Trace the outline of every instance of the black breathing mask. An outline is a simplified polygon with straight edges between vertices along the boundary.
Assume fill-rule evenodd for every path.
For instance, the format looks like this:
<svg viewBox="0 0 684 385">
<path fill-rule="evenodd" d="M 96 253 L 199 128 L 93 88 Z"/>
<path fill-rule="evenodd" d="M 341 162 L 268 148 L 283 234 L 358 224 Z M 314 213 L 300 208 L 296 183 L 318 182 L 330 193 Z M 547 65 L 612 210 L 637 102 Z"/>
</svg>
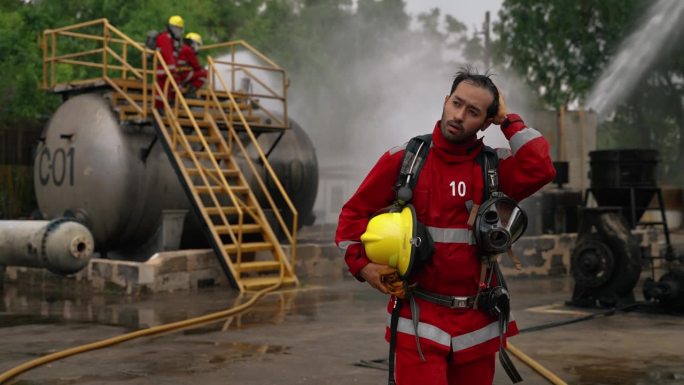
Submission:
<svg viewBox="0 0 684 385">
<path fill-rule="evenodd" d="M 516 201 L 500 192 L 493 192 L 490 198 L 481 205 L 478 210 L 473 229 L 477 246 L 482 257 L 488 257 L 507 252 L 511 246 L 524 232 L 527 226 L 527 218 L 526 214 Z"/>
</svg>

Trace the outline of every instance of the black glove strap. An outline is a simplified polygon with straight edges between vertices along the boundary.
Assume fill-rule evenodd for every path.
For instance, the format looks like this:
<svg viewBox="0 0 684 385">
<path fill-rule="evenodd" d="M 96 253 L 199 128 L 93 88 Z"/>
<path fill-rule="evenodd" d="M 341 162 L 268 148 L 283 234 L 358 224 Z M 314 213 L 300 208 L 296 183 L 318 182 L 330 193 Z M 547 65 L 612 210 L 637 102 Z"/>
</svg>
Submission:
<svg viewBox="0 0 684 385">
<path fill-rule="evenodd" d="M 506 373 L 514 384 L 522 381 L 522 378 L 517 369 L 508 355 L 504 347 L 504 336 L 505 330 L 507 326 L 508 320 L 508 316 L 503 314 L 499 315 L 499 331 L 500 337 L 499 360 L 501 365 Z"/>
<path fill-rule="evenodd" d="M 395 376 L 395 356 L 397 335 L 397 331 L 399 316 L 402 304 L 402 301 L 398 298 L 395 297 L 395 301 L 393 309 L 391 316 L 390 327 L 389 360 L 388 358 L 389 372 L 388 385 L 396 385 Z"/>
<path fill-rule="evenodd" d="M 507 330 L 510 317 L 510 306 L 505 306 L 505 309 L 500 309 L 498 327 L 499 325 L 499 337 L 500 341 L 499 354 L 499 360 L 502 367 L 513 383 L 517 383 L 522 381 L 522 378 L 514 364 L 508 355 L 504 347 L 504 337 Z M 496 261 L 494 261 L 492 268 L 497 277 L 498 285 L 502 286 L 506 289 L 506 284 L 502 273 Z"/>
<path fill-rule="evenodd" d="M 422 361 L 424 362 L 426 361 L 422 352 L 419 339 L 418 328 L 420 317 L 419 312 L 420 314 L 420 309 L 416 301 L 414 296 L 407 289 L 406 294 L 409 300 L 410 307 L 412 316 L 412 321 L 414 332 L 416 342 L 417 350 Z"/>
</svg>

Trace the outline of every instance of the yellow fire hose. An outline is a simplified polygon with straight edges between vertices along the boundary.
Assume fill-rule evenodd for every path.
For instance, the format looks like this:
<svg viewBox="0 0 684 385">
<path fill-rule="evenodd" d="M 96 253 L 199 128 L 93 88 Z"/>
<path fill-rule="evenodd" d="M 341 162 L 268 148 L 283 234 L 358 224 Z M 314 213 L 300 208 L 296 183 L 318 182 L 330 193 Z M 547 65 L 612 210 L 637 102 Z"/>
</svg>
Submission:
<svg viewBox="0 0 684 385">
<path fill-rule="evenodd" d="M 529 367 L 534 370 L 542 376 L 552 384 L 557 385 L 567 385 L 567 383 L 562 380 L 554 374 L 514 346 L 508 341 L 506 350 L 513 354 L 517 358 Z"/>
<path fill-rule="evenodd" d="M 258 292 L 246 302 L 232 308 L 202 316 L 148 328 L 83 345 L 53 353 L 27 362 L 0 374 L 0 385 L 20 374 L 45 364 L 75 355 L 112 346 L 127 341 L 141 337 L 175 331 L 215 321 L 243 312 L 253 305 L 262 297 L 269 292 L 277 289 L 282 283 L 283 274 L 281 269 L 281 281 L 274 285 Z M 518 349 L 509 342 L 506 348 L 522 362 L 537 372 L 552 384 L 557 385 L 566 385 L 568 384 Z"/>
<path fill-rule="evenodd" d="M 180 330 L 185 328 L 197 326 L 210 322 L 216 321 L 239 313 L 244 311 L 255 304 L 259 299 L 269 292 L 277 289 L 282 284 L 285 270 L 281 267 L 281 272 L 280 281 L 274 285 L 257 292 L 246 302 L 232 308 L 198 317 L 148 328 L 83 345 L 49 354 L 27 362 L 0 374 L 0 385 L 22 373 L 51 362 L 64 358 L 94 350 L 112 346 L 123 342 L 142 337 Z"/>
</svg>

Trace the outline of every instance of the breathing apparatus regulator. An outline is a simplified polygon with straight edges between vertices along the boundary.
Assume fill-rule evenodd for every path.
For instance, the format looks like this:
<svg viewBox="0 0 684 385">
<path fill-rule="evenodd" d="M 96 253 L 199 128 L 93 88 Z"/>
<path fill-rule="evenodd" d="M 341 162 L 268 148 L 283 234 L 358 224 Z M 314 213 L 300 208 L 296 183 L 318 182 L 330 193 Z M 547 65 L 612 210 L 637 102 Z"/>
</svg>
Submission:
<svg viewBox="0 0 684 385">
<path fill-rule="evenodd" d="M 422 169 L 433 137 L 429 134 L 412 138 L 407 145 L 395 187 L 396 198 L 393 204 L 375 214 L 369 222 L 366 231 L 361 238 L 367 257 L 373 262 L 386 265 L 396 269 L 395 273 L 380 278 L 383 283 L 396 298 L 390 322 L 389 385 L 394 384 L 394 356 L 396 345 L 396 336 L 400 309 L 404 300 L 410 304 L 412 320 L 418 353 L 424 360 L 418 337 L 419 310 L 415 296 L 450 307 L 473 307 L 498 318 L 500 342 L 499 357 L 504 369 L 514 383 L 522 379 L 504 349 L 503 342 L 510 316 L 510 297 L 503 277 L 496 261 L 498 255 L 508 252 L 517 268 L 522 266 L 511 250 L 511 246 L 524 232 L 527 226 L 527 216 L 517 202 L 498 190 L 498 160 L 495 150 L 485 147 L 477 159 L 483 171 L 485 180 L 484 202 L 480 205 L 469 204 L 471 215 L 468 224 L 472 226 L 474 239 L 478 247 L 482 267 L 478 292 L 474 299 L 466 297 L 452 297 L 428 292 L 408 283 L 409 278 L 430 261 L 434 252 L 434 243 L 427 228 L 418 221 L 411 201 L 418 174 Z"/>
<path fill-rule="evenodd" d="M 510 297 L 502 275 L 495 258 L 499 255 L 505 253 L 509 255 L 517 269 L 521 269 L 521 264 L 519 260 L 512 252 L 512 244 L 521 237 L 527 226 L 527 218 L 526 214 L 516 201 L 497 191 L 492 191 L 488 200 L 478 207 L 473 229 L 475 239 L 482 262 L 481 287 L 477 297 L 477 308 L 494 316 L 507 315 L 510 310 Z M 493 287 L 491 283 L 493 275 L 497 277 L 497 285 Z M 489 275 L 486 279 L 486 268 L 489 268 Z"/>
<path fill-rule="evenodd" d="M 520 207 L 517 202 L 502 193 L 498 192 L 492 192 L 489 199 L 479 206 L 473 229 L 476 241 L 480 254 L 484 256 L 494 256 L 500 254 L 507 253 L 513 243 L 525 232 L 527 225 L 527 217 L 525 212 Z"/>
</svg>

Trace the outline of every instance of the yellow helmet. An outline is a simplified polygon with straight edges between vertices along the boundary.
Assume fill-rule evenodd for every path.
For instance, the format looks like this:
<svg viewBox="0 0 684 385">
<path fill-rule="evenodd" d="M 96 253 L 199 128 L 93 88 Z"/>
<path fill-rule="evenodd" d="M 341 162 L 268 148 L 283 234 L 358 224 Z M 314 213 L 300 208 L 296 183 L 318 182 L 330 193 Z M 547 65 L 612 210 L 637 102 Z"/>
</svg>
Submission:
<svg viewBox="0 0 684 385">
<path fill-rule="evenodd" d="M 201 45 L 203 44 L 201 36 L 197 33 L 193 32 L 188 32 L 190 33 L 186 34 L 185 39 L 190 40 L 193 42 L 198 43 L 196 44 Z"/>
<path fill-rule="evenodd" d="M 403 208 L 400 212 L 392 211 L 377 215 L 370 220 L 367 226 L 366 231 L 361 237 L 368 258 L 375 263 L 385 264 L 397 269 L 400 278 L 406 278 L 422 264 L 430 258 L 434 250 L 433 241 L 424 227 L 416 219 L 415 209 L 409 204 Z"/>
<path fill-rule="evenodd" d="M 182 17 L 178 15 L 174 15 L 169 18 L 168 23 L 169 26 L 174 26 L 180 28 L 184 28 L 184 21 Z"/>
</svg>

